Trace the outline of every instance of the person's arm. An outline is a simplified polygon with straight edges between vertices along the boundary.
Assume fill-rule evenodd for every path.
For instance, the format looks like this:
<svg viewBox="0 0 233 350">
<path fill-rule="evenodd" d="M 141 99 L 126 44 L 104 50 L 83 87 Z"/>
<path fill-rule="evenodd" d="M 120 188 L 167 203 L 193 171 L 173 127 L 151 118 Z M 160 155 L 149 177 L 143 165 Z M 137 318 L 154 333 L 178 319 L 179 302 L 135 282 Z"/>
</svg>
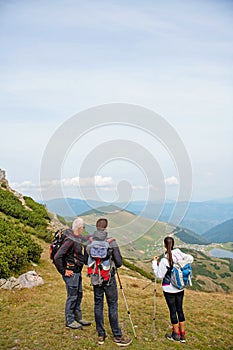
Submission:
<svg viewBox="0 0 233 350">
<path fill-rule="evenodd" d="M 70 249 L 74 242 L 71 239 L 67 238 L 66 238 L 62 245 L 56 254 L 54 258 L 54 262 L 57 269 L 60 274 L 66 276 L 71 276 L 73 275 L 73 271 L 65 269 L 64 264 L 64 260 L 66 255 Z"/>
<path fill-rule="evenodd" d="M 112 248 L 112 257 L 115 264 L 116 268 L 118 268 L 122 266 L 122 256 L 118 245 L 116 241 L 115 240 L 110 243 L 110 248 Z"/>
<path fill-rule="evenodd" d="M 87 265 L 88 265 L 88 258 L 87 247 L 88 246 L 84 245 L 84 264 Z"/>
<path fill-rule="evenodd" d="M 174 256 L 174 257 L 177 261 L 180 260 L 179 255 L 189 263 L 192 263 L 194 259 L 192 255 L 188 254 L 187 254 L 183 252 L 178 248 L 176 249 L 178 253 L 177 259 L 176 256 L 176 252 Z"/>
<path fill-rule="evenodd" d="M 167 269 L 167 259 L 163 257 L 159 264 L 158 259 L 158 258 L 156 255 L 152 261 L 152 268 L 156 277 L 160 279 L 163 279 L 166 274 L 168 270 Z"/>
<path fill-rule="evenodd" d="M 83 244 L 88 244 L 90 241 L 90 237 L 93 237 L 90 235 L 81 235 L 80 238 Z"/>
<path fill-rule="evenodd" d="M 88 256 L 87 248 L 90 244 L 91 240 L 89 239 L 93 236 L 89 235 L 84 235 L 86 236 L 82 236 L 82 240 L 84 249 L 84 264 L 87 265 L 88 265 L 88 260 L 89 254 Z"/>
<path fill-rule="evenodd" d="M 193 263 L 194 259 L 192 255 L 190 254 L 185 254 L 186 259 L 190 262 L 188 263 Z M 184 253 L 183 252 L 183 254 L 184 254 Z"/>
</svg>

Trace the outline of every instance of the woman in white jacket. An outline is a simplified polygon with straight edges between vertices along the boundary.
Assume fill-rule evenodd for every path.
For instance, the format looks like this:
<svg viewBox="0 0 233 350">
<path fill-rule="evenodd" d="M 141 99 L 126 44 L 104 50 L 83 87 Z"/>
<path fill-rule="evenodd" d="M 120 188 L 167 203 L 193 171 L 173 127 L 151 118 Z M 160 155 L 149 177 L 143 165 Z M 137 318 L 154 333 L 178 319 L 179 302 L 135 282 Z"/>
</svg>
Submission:
<svg viewBox="0 0 233 350">
<path fill-rule="evenodd" d="M 171 237 L 166 237 L 164 240 L 164 246 L 166 250 L 165 257 L 161 259 L 160 263 L 158 262 L 158 258 L 159 257 L 155 256 L 152 262 L 152 266 L 154 273 L 157 278 L 162 279 L 162 287 L 163 291 L 169 310 L 170 314 L 170 318 L 172 325 L 172 334 L 166 334 L 167 339 L 176 341 L 185 342 L 186 341 L 185 330 L 185 318 L 183 310 L 183 304 L 184 290 L 180 290 L 175 287 L 170 283 L 171 269 L 174 263 L 185 258 L 188 258 L 190 263 L 194 262 L 193 261 L 193 256 L 184 253 L 178 248 L 174 249 L 174 239 Z"/>
</svg>

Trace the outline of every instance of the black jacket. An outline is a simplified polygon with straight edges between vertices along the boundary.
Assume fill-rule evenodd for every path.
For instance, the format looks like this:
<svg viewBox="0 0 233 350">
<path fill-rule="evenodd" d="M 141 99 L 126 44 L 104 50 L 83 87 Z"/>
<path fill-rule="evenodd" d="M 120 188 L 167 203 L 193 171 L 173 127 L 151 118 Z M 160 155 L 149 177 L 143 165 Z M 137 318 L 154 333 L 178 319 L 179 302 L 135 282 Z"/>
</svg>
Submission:
<svg viewBox="0 0 233 350">
<path fill-rule="evenodd" d="M 109 246 L 110 246 L 112 253 L 112 258 L 116 268 L 118 268 L 122 266 L 122 258 L 120 250 L 118 245 L 115 239 L 112 239 L 108 237 L 108 232 L 103 230 L 96 230 L 92 236 L 91 235 L 92 240 L 99 241 L 103 241 L 110 240 Z M 87 260 L 85 257 L 85 264 L 87 264 Z M 86 258 L 86 255 L 85 256 Z"/>
<path fill-rule="evenodd" d="M 63 275 L 65 274 L 65 270 L 71 270 L 75 272 L 75 273 L 83 271 L 82 270 L 83 265 L 85 260 L 86 250 L 84 246 L 83 247 L 83 242 L 89 238 L 87 237 L 80 236 L 74 235 L 73 230 L 69 230 L 69 234 L 68 235 L 65 239 L 62 245 L 56 254 L 54 258 L 54 262 L 56 267 L 59 272 Z"/>
</svg>

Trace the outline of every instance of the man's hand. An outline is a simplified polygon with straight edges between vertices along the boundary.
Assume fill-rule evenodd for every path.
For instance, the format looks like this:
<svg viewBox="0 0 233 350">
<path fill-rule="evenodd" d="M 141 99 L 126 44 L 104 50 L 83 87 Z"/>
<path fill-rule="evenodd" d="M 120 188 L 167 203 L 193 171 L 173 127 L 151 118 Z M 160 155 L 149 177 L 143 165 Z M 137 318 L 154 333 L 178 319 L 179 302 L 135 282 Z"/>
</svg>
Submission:
<svg viewBox="0 0 233 350">
<path fill-rule="evenodd" d="M 154 256 L 154 260 L 157 261 L 158 261 L 159 257 L 158 256 Z"/>
<path fill-rule="evenodd" d="M 74 272 L 71 270 L 65 270 L 65 276 L 70 277 L 74 275 Z"/>
</svg>

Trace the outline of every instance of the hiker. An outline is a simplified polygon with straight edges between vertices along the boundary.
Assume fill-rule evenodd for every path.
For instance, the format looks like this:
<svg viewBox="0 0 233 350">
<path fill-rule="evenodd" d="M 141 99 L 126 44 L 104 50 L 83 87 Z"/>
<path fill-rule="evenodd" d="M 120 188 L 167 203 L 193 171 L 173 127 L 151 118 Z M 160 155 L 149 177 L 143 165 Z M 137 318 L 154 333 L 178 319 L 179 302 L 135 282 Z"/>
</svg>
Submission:
<svg viewBox="0 0 233 350">
<path fill-rule="evenodd" d="M 82 243 L 90 237 L 88 236 L 82 236 L 82 232 L 84 228 L 84 222 L 82 218 L 76 218 L 72 224 L 72 229 L 67 230 L 67 236 L 56 254 L 54 258 L 54 262 L 57 269 L 61 275 L 66 285 L 67 297 L 65 309 L 66 327 L 73 329 L 80 329 L 84 326 L 89 326 L 91 323 L 82 318 L 81 303 L 83 294 L 82 289 L 82 277 L 81 272 L 83 267 L 85 250 Z"/>
<path fill-rule="evenodd" d="M 174 239 L 168 236 L 164 240 L 164 246 L 166 250 L 165 255 L 161 260 L 159 264 L 158 259 L 156 255 L 152 261 L 152 266 L 154 273 L 157 278 L 162 279 L 162 287 L 164 295 L 170 314 L 170 318 L 172 326 L 172 333 L 165 335 L 167 339 L 175 341 L 186 342 L 185 327 L 185 318 L 183 310 L 183 305 L 184 289 L 179 289 L 173 286 L 170 282 L 171 273 L 171 269 L 174 263 L 183 259 L 187 258 L 191 264 L 193 262 L 193 258 L 191 255 L 183 253 L 179 248 L 174 249 Z"/>
<path fill-rule="evenodd" d="M 125 347 L 129 345 L 132 341 L 131 339 L 128 339 L 122 336 L 122 332 L 119 325 L 118 316 L 118 294 L 117 285 L 116 281 L 115 276 L 116 269 L 122 266 L 122 257 L 117 243 L 115 239 L 108 239 L 108 231 L 107 233 L 108 220 L 105 218 L 101 218 L 97 220 L 96 225 L 97 230 L 96 230 L 91 238 L 91 241 L 96 242 L 96 241 L 100 242 L 107 241 L 109 242 L 109 255 L 111 251 L 111 264 L 110 262 L 111 267 L 110 272 L 108 277 L 106 277 L 107 273 L 103 274 L 102 282 L 96 280 L 96 284 L 93 279 L 94 301 L 94 312 L 96 327 L 98 334 L 98 344 L 103 345 L 105 340 L 107 336 L 104 326 L 104 317 L 103 313 L 104 303 L 104 293 L 107 301 L 108 309 L 108 315 L 111 328 L 113 335 L 113 342 L 121 347 Z M 87 246 L 87 251 L 90 254 L 90 251 Z"/>
</svg>

